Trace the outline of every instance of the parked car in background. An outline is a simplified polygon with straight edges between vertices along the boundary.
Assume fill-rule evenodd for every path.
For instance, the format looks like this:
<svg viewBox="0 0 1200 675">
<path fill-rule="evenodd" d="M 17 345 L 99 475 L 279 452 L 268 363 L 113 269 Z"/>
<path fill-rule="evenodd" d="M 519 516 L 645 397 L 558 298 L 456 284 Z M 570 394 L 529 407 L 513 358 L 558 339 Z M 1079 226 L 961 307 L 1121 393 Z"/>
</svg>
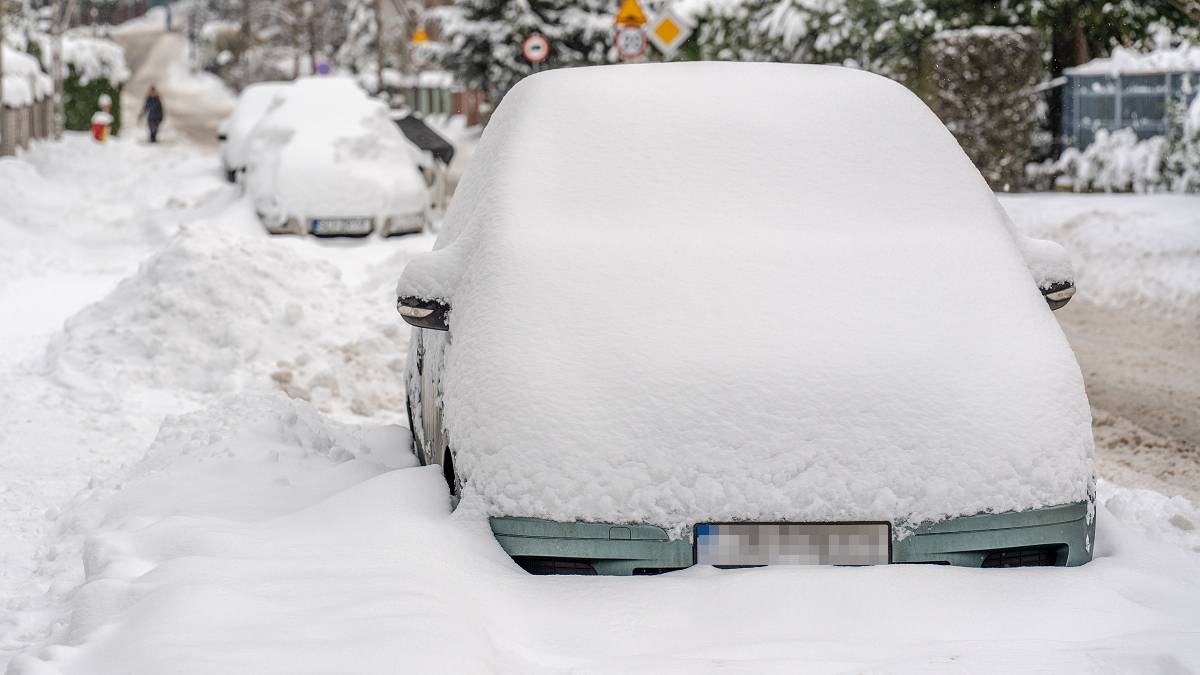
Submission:
<svg viewBox="0 0 1200 675">
<path fill-rule="evenodd" d="M 264 226 L 270 233 L 312 234 L 320 236 L 365 236 L 379 230 L 385 236 L 421 232 L 429 223 L 430 200 L 428 187 L 418 167 L 417 152 L 390 119 L 386 105 L 368 96 L 352 79 L 339 77 L 315 77 L 298 79 L 251 131 L 247 154 L 246 189 Z"/>
<path fill-rule="evenodd" d="M 483 135 L 431 253 L 412 259 L 398 283 L 398 311 L 414 327 L 406 375 L 414 452 L 422 463 L 439 466 L 459 506 L 487 514 L 497 540 L 519 565 L 533 573 L 652 574 L 694 565 L 938 563 L 975 567 L 1084 564 L 1092 557 L 1095 510 L 1090 413 L 1078 364 L 1050 310 L 1074 290 L 1062 247 L 1018 236 L 991 190 L 950 133 L 917 97 L 896 82 L 852 68 L 777 64 L 679 63 L 567 69 L 532 75 L 508 92 Z"/>
<path fill-rule="evenodd" d="M 240 174 L 245 170 L 248 139 L 253 128 L 267 113 L 273 104 L 282 97 L 290 86 L 289 82 L 262 82 L 249 85 L 240 93 L 233 111 L 218 127 L 218 139 L 220 146 L 220 155 L 225 176 L 229 182 L 235 182 Z"/>
</svg>

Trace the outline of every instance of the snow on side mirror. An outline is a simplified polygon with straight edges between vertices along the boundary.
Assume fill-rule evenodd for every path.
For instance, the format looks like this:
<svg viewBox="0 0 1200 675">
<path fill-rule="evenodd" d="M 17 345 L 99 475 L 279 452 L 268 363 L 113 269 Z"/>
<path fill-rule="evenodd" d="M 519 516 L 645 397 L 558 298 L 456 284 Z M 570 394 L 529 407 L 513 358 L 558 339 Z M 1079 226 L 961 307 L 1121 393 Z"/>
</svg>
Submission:
<svg viewBox="0 0 1200 675">
<path fill-rule="evenodd" d="M 451 308 L 448 304 L 435 300 L 429 300 L 412 296 L 399 296 L 397 300 L 397 310 L 406 323 L 416 327 L 444 331 L 448 330 L 448 314 Z"/>
<path fill-rule="evenodd" d="M 1073 266 L 1065 249 L 1058 243 L 1046 240 L 1038 239 L 1015 233 L 1016 242 L 1023 256 L 1029 271 L 1051 310 L 1056 310 L 1066 305 L 1075 293 Z"/>
<path fill-rule="evenodd" d="M 1056 310 L 1066 305 L 1074 295 L 1076 290 L 1072 281 L 1059 281 L 1053 283 L 1048 286 L 1041 288 L 1042 293 L 1052 311 Z"/>
</svg>

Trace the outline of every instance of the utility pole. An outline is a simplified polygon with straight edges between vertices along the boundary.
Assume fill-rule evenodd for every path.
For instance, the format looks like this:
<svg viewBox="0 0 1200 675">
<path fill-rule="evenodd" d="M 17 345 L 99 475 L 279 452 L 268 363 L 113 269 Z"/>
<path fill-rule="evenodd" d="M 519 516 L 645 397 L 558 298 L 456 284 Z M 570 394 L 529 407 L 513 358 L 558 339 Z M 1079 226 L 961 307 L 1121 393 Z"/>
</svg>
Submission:
<svg viewBox="0 0 1200 675">
<path fill-rule="evenodd" d="M 378 91 L 380 92 L 384 91 L 383 73 L 385 64 L 384 43 L 384 10 L 383 8 L 384 0 L 374 0 L 373 5 L 373 9 L 375 21 L 376 38 L 376 79 Z"/>
<path fill-rule="evenodd" d="M 2 99 L 2 80 L 4 72 L 4 42 L 5 20 L 7 11 L 6 0 L 0 0 L 0 99 Z M 0 100 L 1 105 L 3 100 Z"/>
</svg>

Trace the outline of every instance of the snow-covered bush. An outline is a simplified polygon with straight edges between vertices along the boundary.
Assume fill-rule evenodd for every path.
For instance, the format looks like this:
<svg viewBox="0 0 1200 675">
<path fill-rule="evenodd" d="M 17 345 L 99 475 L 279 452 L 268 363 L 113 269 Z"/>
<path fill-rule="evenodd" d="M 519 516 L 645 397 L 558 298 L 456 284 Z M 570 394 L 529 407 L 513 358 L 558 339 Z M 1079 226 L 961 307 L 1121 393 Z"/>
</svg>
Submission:
<svg viewBox="0 0 1200 675">
<path fill-rule="evenodd" d="M 980 26 L 976 28 L 938 32 L 927 40 L 922 57 L 920 90 L 925 100 L 957 139 L 994 190 L 1016 189 L 1022 185 L 1024 167 L 1029 160 L 1039 120 L 1037 96 L 1033 88 L 1043 76 L 1042 57 L 1038 37 L 1034 30 L 1026 27 L 1010 28 Z"/>
<path fill-rule="evenodd" d="M 1200 95 L 1188 109 L 1178 104 L 1170 118 L 1170 132 L 1167 137 L 1158 136 L 1139 141 L 1133 129 L 1097 130 L 1094 142 L 1083 150 L 1068 148 L 1058 159 L 1027 167 L 1027 177 L 1033 186 L 1043 188 L 1056 184 L 1078 191 L 1129 191 L 1141 193 L 1166 191 L 1200 193 Z"/>
<path fill-rule="evenodd" d="M 1178 104 L 1172 117 L 1172 131 L 1169 137 L 1163 163 L 1163 172 L 1166 177 L 1169 189 L 1176 192 L 1200 192 L 1200 96 L 1196 96 L 1188 110 Z"/>
<path fill-rule="evenodd" d="M 93 37 L 69 35 L 63 37 L 63 60 L 64 76 L 63 89 L 65 120 L 65 128 L 73 130 L 87 130 L 101 96 L 108 96 L 112 102 L 111 113 L 113 117 L 112 132 L 118 133 L 121 126 L 121 88 L 131 75 L 125 60 L 123 48 L 111 41 Z"/>
<path fill-rule="evenodd" d="M 1161 187 L 1163 178 L 1161 170 L 1166 142 L 1161 136 L 1139 141 L 1133 129 L 1123 129 L 1112 131 L 1097 130 L 1094 142 L 1084 149 L 1068 148 L 1059 158 L 1030 168 L 1029 173 L 1034 180 L 1049 178 L 1076 191 L 1127 191 L 1142 192 L 1155 191 Z"/>
</svg>

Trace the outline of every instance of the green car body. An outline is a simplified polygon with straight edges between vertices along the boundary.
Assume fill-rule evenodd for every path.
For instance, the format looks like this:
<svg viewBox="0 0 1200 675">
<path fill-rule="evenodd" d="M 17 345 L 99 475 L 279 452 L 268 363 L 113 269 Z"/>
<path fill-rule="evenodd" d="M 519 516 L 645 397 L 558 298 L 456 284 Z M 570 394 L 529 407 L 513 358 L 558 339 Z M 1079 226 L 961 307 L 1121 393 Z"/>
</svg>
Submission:
<svg viewBox="0 0 1200 675">
<path fill-rule="evenodd" d="M 968 567 L 1075 566 L 1091 561 L 1094 536 L 1094 518 L 1089 501 L 1018 512 L 974 515 L 919 525 L 902 538 L 893 533 L 891 563 L 947 564 Z M 569 523 L 530 518 L 497 517 L 490 520 L 492 530 L 503 549 L 528 571 L 536 573 L 560 573 L 626 575 L 654 574 L 690 567 L 695 560 L 690 539 L 670 539 L 665 529 L 645 524 Z"/>
</svg>

